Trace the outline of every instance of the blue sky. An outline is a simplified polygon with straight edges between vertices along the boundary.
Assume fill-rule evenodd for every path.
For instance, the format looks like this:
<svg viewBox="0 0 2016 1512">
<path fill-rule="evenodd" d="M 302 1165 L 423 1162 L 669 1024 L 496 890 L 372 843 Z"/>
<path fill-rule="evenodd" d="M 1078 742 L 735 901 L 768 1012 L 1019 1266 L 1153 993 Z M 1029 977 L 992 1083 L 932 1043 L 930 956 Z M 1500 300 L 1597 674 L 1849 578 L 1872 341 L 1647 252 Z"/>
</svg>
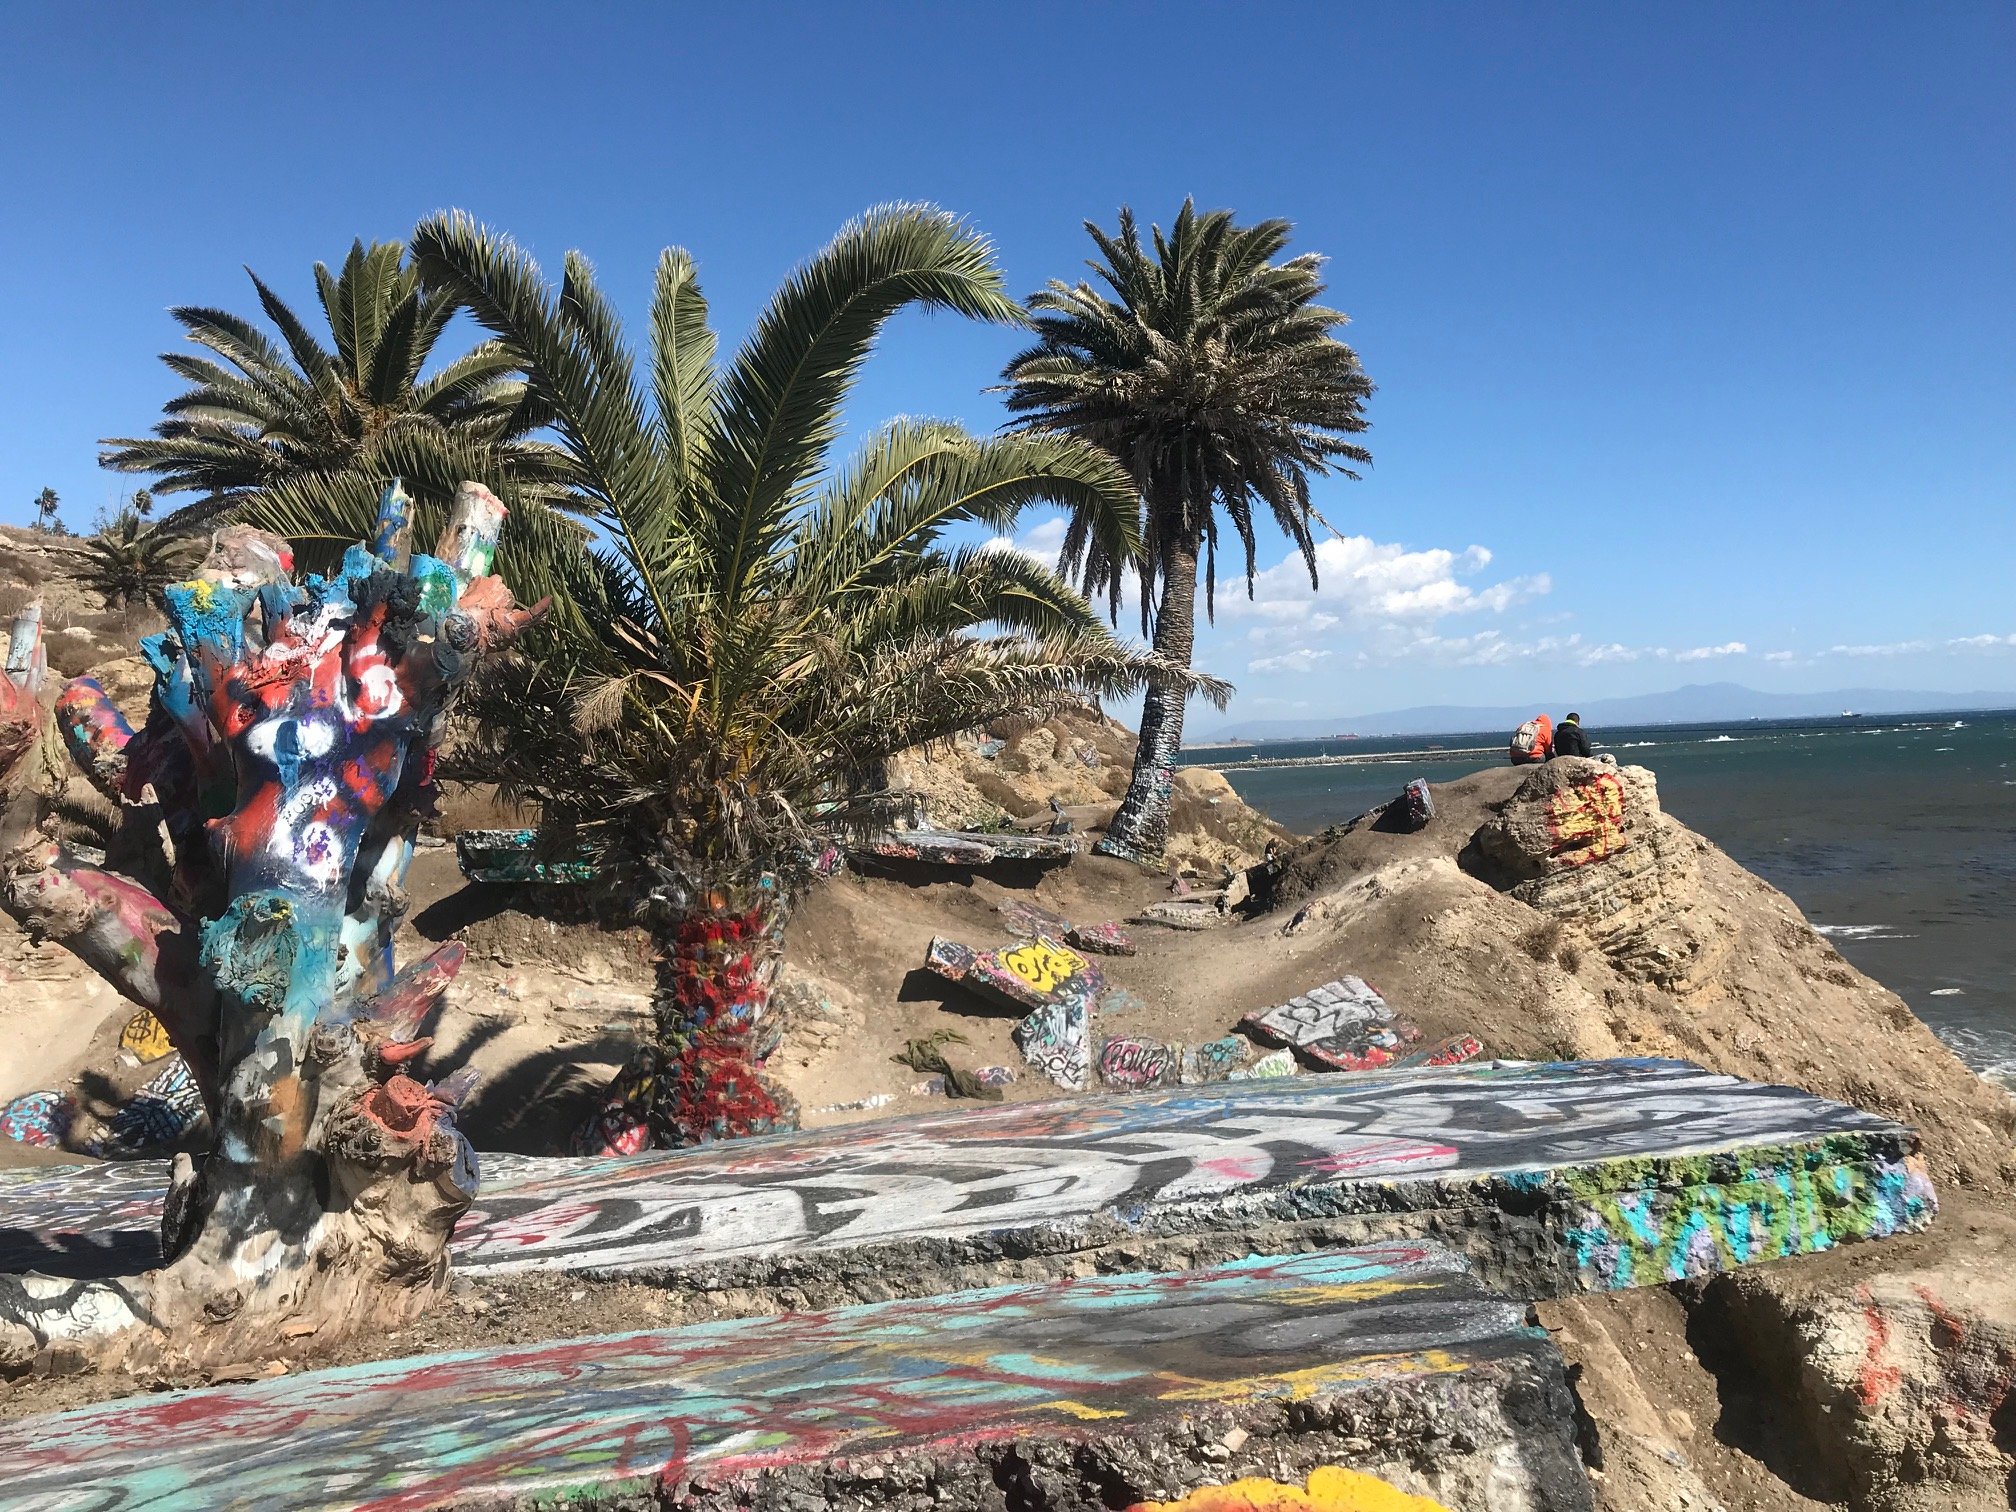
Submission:
<svg viewBox="0 0 2016 1512">
<path fill-rule="evenodd" d="M 255 309 L 241 264 L 310 305 L 309 265 L 454 205 L 513 233 L 549 265 L 579 246 L 638 320 L 654 253 L 669 242 L 694 250 L 720 325 L 734 335 L 790 266 L 871 202 L 923 198 L 960 210 L 994 238 L 1016 291 L 1080 271 L 1086 216 L 1109 222 L 1122 201 L 1165 221 L 1183 198 L 1296 222 L 1296 249 L 1321 251 L 1376 393 L 1366 481 L 1320 483 L 1317 505 L 1341 531 L 1317 596 L 1267 538 L 1256 602 L 1227 593 L 1199 660 L 1240 684 L 1239 715 L 1341 714 L 1426 702 L 1576 701 L 1724 678 L 1781 690 L 1860 685 L 2016 690 L 2016 263 L 2016 11 L 2005 5 L 1216 5 L 244 6 L 25 4 L 9 8 L 10 86 L 0 97 L 0 520 L 23 522 L 46 484 L 80 526 L 123 482 L 95 468 L 95 441 L 148 426 L 175 384 L 152 356 L 173 344 L 172 303 Z M 857 396 L 857 424 L 907 412 L 998 424 L 991 384 L 1016 334 L 917 316 L 894 329 Z M 1036 513 L 1019 538 L 1040 550 L 1055 531 Z"/>
</svg>

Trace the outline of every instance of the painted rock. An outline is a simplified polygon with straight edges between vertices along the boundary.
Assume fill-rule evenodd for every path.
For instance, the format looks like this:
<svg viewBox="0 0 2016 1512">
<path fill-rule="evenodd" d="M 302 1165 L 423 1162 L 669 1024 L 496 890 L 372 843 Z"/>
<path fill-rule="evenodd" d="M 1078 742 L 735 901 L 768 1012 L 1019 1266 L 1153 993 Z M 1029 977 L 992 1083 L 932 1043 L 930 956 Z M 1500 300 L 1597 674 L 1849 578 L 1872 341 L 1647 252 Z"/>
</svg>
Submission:
<svg viewBox="0 0 2016 1512">
<path fill-rule="evenodd" d="M 998 905 L 997 910 L 1010 933 L 1019 939 L 1029 939 L 1044 935 L 1068 940 L 1069 922 L 1061 916 L 1035 903 L 1017 899 L 1012 899 Z"/>
<path fill-rule="evenodd" d="M 1100 970 L 1053 936 L 1039 935 L 1033 939 L 996 951 L 977 951 L 954 942 L 935 937 L 927 950 L 925 968 L 1011 1009 L 1033 1010 L 1061 1001 L 1076 1001 L 1083 1010 L 1106 986 Z"/>
<path fill-rule="evenodd" d="M 59 1147 L 71 1124 L 74 1110 L 68 1098 L 54 1091 L 40 1091 L 22 1095 L 0 1106 L 0 1135 L 22 1143 L 45 1148 Z"/>
<path fill-rule="evenodd" d="M 173 1047 L 165 1028 L 150 1010 L 143 1009 L 131 1017 L 121 1031 L 120 1046 L 143 1064 L 150 1063 L 172 1053 Z"/>
<path fill-rule="evenodd" d="M 1239 1036 L 1227 1036 L 1219 1039 L 1188 1047 L 1183 1051 L 1180 1080 L 1185 1085 L 1197 1085 L 1228 1079 L 1245 1058 L 1249 1047 L 1248 1041 Z"/>
<path fill-rule="evenodd" d="M 1418 830 L 1433 819 L 1435 812 L 1434 804 L 1428 783 L 1423 779 L 1416 778 L 1407 784 L 1402 800 L 1410 828 Z"/>
<path fill-rule="evenodd" d="M 1295 1076 L 1297 1072 L 1297 1065 L 1293 1053 L 1284 1047 L 1260 1057 L 1248 1065 L 1231 1071 L 1225 1079 L 1232 1081 L 1285 1078 Z"/>
<path fill-rule="evenodd" d="M 1083 1091 L 1089 1085 L 1091 1064 L 1086 1001 L 1080 997 L 1050 1003 L 1030 1014 L 1013 1031 L 1013 1040 L 1033 1071 L 1046 1076 L 1066 1090 Z"/>
<path fill-rule="evenodd" d="M 973 1074 L 979 1084 L 986 1087 L 1002 1087 L 1013 1083 L 1018 1078 L 1011 1067 L 1000 1065 L 978 1067 Z"/>
<path fill-rule="evenodd" d="M 1064 936 L 1067 943 L 1085 952 L 1114 956 L 1132 956 L 1138 953 L 1138 944 L 1119 923 L 1109 921 L 1072 927 Z"/>
<path fill-rule="evenodd" d="M 962 982 L 972 967 L 979 952 L 959 942 L 935 936 L 928 945 L 924 966 L 926 970 L 955 983 Z"/>
<path fill-rule="evenodd" d="M 1075 855 L 1078 849 L 1078 838 L 1071 834 L 1038 834 L 1015 832 L 989 835 L 985 838 L 999 860 L 1060 861 Z"/>
<path fill-rule="evenodd" d="M 953 832 L 912 830 L 891 832 L 861 841 L 849 847 L 849 855 L 876 859 L 914 861 L 951 866 L 982 866 L 997 859 L 997 849 L 985 839 Z"/>
<path fill-rule="evenodd" d="M 1394 1063 L 1401 1068 L 1427 1068 L 1457 1065 L 1481 1054 L 1483 1050 L 1482 1042 L 1470 1035 L 1458 1035 L 1410 1052 Z"/>
<path fill-rule="evenodd" d="M 1391 1063 L 1396 1046 L 1419 1036 L 1410 1026 L 1396 1026 L 1393 1011 L 1370 985 L 1355 976 L 1347 976 L 1313 989 L 1284 1003 L 1246 1016 L 1241 1025 L 1270 1043 L 1293 1049 L 1320 1065 L 1342 1070 L 1364 1070 Z"/>
<path fill-rule="evenodd" d="M 1191 899 L 1180 899 L 1151 904 L 1137 916 L 1137 922 L 1144 922 L 1188 930 L 1202 930 L 1212 928 L 1229 922 L 1227 916 L 1220 912 L 1215 902 Z"/>
<path fill-rule="evenodd" d="M 1101 1080 L 1110 1086 L 1133 1090 L 1156 1088 L 1172 1084 L 1180 1075 L 1181 1057 L 1179 1050 L 1160 1042 L 1131 1036 L 1113 1036 L 1105 1039 L 1100 1050 L 1098 1067 Z"/>
</svg>

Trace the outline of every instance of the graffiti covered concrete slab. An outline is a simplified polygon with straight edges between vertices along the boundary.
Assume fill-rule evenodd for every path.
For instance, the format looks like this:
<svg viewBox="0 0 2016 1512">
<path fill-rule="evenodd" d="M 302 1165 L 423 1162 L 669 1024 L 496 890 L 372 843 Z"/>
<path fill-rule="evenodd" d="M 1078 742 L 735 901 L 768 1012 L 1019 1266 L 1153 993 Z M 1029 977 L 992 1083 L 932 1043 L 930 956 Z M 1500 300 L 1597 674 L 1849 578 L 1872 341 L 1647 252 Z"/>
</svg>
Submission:
<svg viewBox="0 0 2016 1512">
<path fill-rule="evenodd" d="M 848 858 L 863 861 L 905 861 L 959 867 L 985 866 L 1004 861 L 1059 862 L 1077 854 L 1076 837 L 1012 833 L 948 831 L 915 829 L 893 831 L 848 844 Z"/>
<path fill-rule="evenodd" d="M 1112 1243 L 1142 1251 L 1175 1236 L 1218 1233 L 1243 1242 L 1260 1225 L 1351 1221 L 1368 1237 L 1430 1230 L 1470 1246 L 1529 1294 L 1654 1283 L 1923 1228 L 1937 1209 L 1911 1129 L 1789 1088 L 1752 1083 L 1670 1060 L 1531 1064 L 1486 1063 L 1406 1072 L 1248 1080 L 1138 1094 L 958 1110 L 624 1159 L 486 1161 L 485 1187 L 454 1237 L 455 1265 L 469 1275 L 543 1268 L 675 1278 L 704 1289 L 783 1284 L 845 1286 L 845 1276 L 880 1266 L 882 1282 L 929 1291 L 956 1267 L 995 1263 L 1006 1253 L 1068 1269 L 1071 1256 Z M 59 1246 L 108 1226 L 90 1204 L 88 1178 L 0 1184 L 0 1237 L 36 1233 Z"/>
<path fill-rule="evenodd" d="M 1083 1486 L 1155 1501 L 1284 1467 L 1300 1477 L 1343 1458 L 1376 1469 L 1415 1458 L 1439 1489 L 1494 1485 L 1492 1506 L 1585 1512 L 1589 1496 L 1569 1443 L 1570 1404 L 1559 1358 L 1515 1306 L 1487 1292 L 1455 1257 L 1431 1244 L 1402 1243 L 1189 1271 L 1013 1285 L 906 1302 L 716 1322 L 661 1331 L 381 1362 L 244 1385 L 131 1400 L 0 1425 L 9 1506 L 43 1512 L 224 1505 L 287 1508 L 417 1508 L 467 1502 L 513 1506 L 634 1495 L 684 1507 L 690 1493 L 740 1507 L 1000 1505 L 996 1478 L 1007 1464 L 1058 1459 Z M 1237 1448 L 1207 1458 L 1191 1452 L 1203 1417 Z"/>
<path fill-rule="evenodd" d="M 1002 1006 L 1031 1012 L 1070 1002 L 1086 1009 L 1107 987 L 1101 969 L 1055 938 L 1039 934 L 998 950 L 978 950 L 947 938 L 933 937 L 927 948 L 924 969 Z"/>
<path fill-rule="evenodd" d="M 1071 928 L 1065 934 L 1066 943 L 1078 949 L 1092 953 L 1119 956 L 1132 956 L 1138 953 L 1138 944 L 1122 925 L 1112 920 L 1079 925 Z"/>
<path fill-rule="evenodd" d="M 598 868 L 583 852 L 570 848 L 547 854 L 538 831 L 527 829 L 464 830 L 454 837 L 458 864 L 465 877 L 474 882 L 512 884 L 581 885 L 597 880 Z"/>
<path fill-rule="evenodd" d="M 1419 1038 L 1419 1029 L 1396 1015 L 1377 990 L 1356 976 L 1347 976 L 1311 989 L 1281 1004 L 1249 1014 L 1241 1024 L 1267 1042 L 1290 1048 L 1324 1068 L 1357 1072 L 1393 1066 L 1405 1055 L 1405 1046 Z"/>
</svg>

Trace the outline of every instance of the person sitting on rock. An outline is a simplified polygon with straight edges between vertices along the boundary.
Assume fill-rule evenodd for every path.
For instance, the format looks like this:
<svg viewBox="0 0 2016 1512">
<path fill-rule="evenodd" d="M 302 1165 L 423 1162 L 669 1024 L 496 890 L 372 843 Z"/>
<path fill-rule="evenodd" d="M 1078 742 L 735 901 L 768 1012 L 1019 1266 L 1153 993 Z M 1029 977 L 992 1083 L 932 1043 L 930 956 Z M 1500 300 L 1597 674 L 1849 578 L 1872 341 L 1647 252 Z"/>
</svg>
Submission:
<svg viewBox="0 0 2016 1512">
<path fill-rule="evenodd" d="M 1550 759 L 1565 756 L 1588 757 L 1592 755 L 1590 742 L 1581 725 L 1579 713 L 1570 712 L 1555 730 Z"/>
</svg>

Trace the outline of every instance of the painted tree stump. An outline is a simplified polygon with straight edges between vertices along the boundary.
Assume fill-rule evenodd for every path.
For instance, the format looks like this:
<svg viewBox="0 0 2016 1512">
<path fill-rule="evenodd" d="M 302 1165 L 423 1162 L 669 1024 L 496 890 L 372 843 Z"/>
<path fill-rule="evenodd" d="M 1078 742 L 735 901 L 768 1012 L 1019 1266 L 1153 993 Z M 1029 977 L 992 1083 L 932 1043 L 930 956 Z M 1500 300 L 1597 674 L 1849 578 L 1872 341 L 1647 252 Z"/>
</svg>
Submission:
<svg viewBox="0 0 2016 1512">
<path fill-rule="evenodd" d="M 104 1361 L 206 1363 L 248 1358 L 282 1334 L 336 1336 L 361 1325 L 396 1326 L 421 1311 L 446 1277 L 446 1238 L 477 1190 L 476 1156 L 454 1121 L 472 1079 L 424 1080 L 425 1023 L 463 959 L 456 943 L 395 974 L 391 941 L 407 904 L 402 886 L 418 824 L 434 803 L 433 758 L 454 693 L 482 657 L 532 620 L 490 570 L 505 508 L 483 487 L 465 483 L 434 555 L 409 550 L 408 497 L 396 482 L 384 491 L 373 541 L 351 547 L 335 575 L 295 578 L 286 542 L 239 526 L 219 531 L 198 576 L 164 591 L 170 629 L 141 643 L 156 680 L 145 727 L 135 732 L 94 681 L 76 679 L 45 709 L 38 615 L 18 621 L 0 694 L 0 755 L 13 774 L 3 820 L 4 905 L 31 933 L 61 942 L 156 1019 L 181 1056 L 184 1076 L 156 1096 L 164 1120 L 199 1102 L 217 1123 L 217 1147 L 199 1162 L 179 1156 L 164 1216 L 165 1269 L 109 1282 L 0 1277 L 0 1365 L 61 1347 Z M 119 807 L 119 826 L 98 866 L 59 841 L 50 816 L 68 781 L 67 765 Z"/>
</svg>

